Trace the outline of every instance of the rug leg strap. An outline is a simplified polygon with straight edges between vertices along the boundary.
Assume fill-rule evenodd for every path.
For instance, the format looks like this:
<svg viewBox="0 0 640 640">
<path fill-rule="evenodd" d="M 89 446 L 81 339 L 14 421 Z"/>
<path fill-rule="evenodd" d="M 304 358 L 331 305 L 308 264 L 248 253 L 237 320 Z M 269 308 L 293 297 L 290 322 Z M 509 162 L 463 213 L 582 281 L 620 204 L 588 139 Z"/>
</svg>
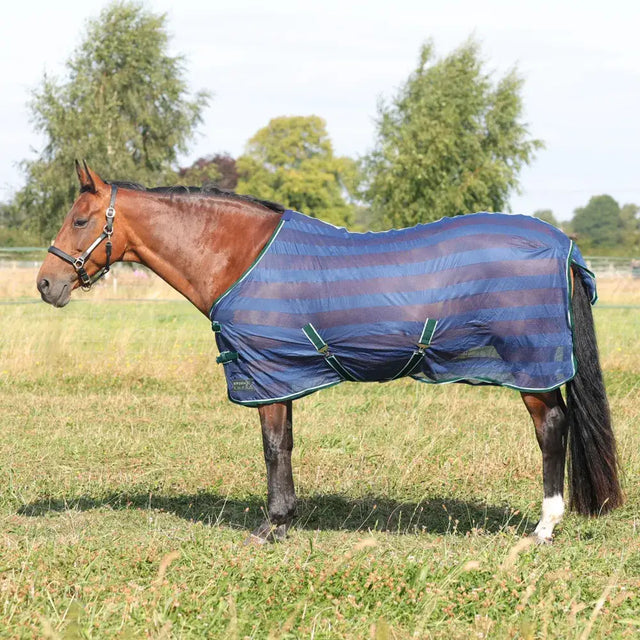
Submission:
<svg viewBox="0 0 640 640">
<path fill-rule="evenodd" d="M 349 372 L 345 369 L 336 357 L 336 356 L 330 353 L 328 344 L 323 339 L 312 324 L 308 323 L 302 329 L 309 340 L 320 354 L 324 356 L 326 362 L 343 380 L 352 381 L 357 381 L 357 379 Z"/>
<path fill-rule="evenodd" d="M 405 365 L 396 375 L 390 379 L 393 380 L 412 374 L 417 368 L 423 360 L 426 350 L 430 345 L 437 326 L 437 320 L 427 318 L 425 323 L 419 340 L 417 344 L 417 350 L 413 353 L 408 361 Z"/>
</svg>

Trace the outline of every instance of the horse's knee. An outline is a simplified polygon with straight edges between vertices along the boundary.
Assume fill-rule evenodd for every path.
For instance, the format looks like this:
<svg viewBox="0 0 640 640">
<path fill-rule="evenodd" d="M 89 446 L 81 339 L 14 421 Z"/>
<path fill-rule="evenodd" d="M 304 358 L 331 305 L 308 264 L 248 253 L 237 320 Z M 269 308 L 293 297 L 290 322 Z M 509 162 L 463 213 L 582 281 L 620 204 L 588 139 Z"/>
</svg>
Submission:
<svg viewBox="0 0 640 640">
<path fill-rule="evenodd" d="M 263 450 L 265 462 L 267 465 L 274 464 L 276 465 L 285 462 L 290 461 L 293 445 L 288 445 L 288 443 L 283 447 L 265 440 Z"/>
<path fill-rule="evenodd" d="M 562 407 L 558 406 L 548 408 L 543 423 L 543 440 L 545 447 L 555 451 L 558 450 L 564 450 L 566 443 L 567 426 L 565 413 Z"/>
</svg>

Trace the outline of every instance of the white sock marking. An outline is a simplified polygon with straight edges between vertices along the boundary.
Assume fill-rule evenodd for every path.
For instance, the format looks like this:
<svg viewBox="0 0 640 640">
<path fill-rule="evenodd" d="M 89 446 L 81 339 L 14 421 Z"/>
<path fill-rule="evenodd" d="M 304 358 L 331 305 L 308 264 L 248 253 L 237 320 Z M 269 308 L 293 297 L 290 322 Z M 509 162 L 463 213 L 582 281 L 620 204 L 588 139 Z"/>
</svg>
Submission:
<svg viewBox="0 0 640 640">
<path fill-rule="evenodd" d="M 535 530 L 535 534 L 540 538 L 545 539 L 551 539 L 554 527 L 561 521 L 564 513 L 564 503 L 562 495 L 557 494 L 553 496 L 544 498 L 542 508 L 542 517 Z"/>
</svg>

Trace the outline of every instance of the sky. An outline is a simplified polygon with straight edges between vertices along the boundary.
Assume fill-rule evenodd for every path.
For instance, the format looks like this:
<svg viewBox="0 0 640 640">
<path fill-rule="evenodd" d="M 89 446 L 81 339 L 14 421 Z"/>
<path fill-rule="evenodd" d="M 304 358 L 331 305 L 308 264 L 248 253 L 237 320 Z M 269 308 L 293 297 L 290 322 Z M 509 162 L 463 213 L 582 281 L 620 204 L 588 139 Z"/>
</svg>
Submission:
<svg viewBox="0 0 640 640">
<path fill-rule="evenodd" d="M 421 44 L 432 39 L 438 54 L 444 56 L 472 36 L 480 43 L 487 69 L 499 77 L 515 67 L 523 78 L 524 119 L 532 137 L 542 139 L 546 146 L 520 175 L 521 193 L 511 197 L 510 207 L 513 212 L 530 214 L 539 209 L 551 209 L 559 219 L 566 220 L 593 195 L 609 193 L 621 204 L 632 202 L 640 204 L 640 3 L 636 1 L 448 0 L 288 1 L 146 0 L 144 7 L 166 15 L 172 53 L 185 56 L 186 77 L 191 91 L 205 89 L 214 94 L 188 153 L 179 160 L 183 167 L 199 157 L 225 151 L 238 157 L 249 138 L 275 116 L 316 114 L 324 118 L 337 155 L 363 156 L 374 144 L 378 100 L 391 98 L 416 66 Z M 65 62 L 82 40 L 87 20 L 98 16 L 108 2 L 96 0 L 27 1 L 7 3 L 0 24 L 0 139 L 3 143 L 0 164 L 0 201 L 5 201 L 25 183 L 18 162 L 34 158 L 45 142 L 31 124 L 27 105 L 31 93 L 40 86 L 44 73 L 65 79 Z M 100 158 L 86 158 L 99 171 Z"/>
</svg>

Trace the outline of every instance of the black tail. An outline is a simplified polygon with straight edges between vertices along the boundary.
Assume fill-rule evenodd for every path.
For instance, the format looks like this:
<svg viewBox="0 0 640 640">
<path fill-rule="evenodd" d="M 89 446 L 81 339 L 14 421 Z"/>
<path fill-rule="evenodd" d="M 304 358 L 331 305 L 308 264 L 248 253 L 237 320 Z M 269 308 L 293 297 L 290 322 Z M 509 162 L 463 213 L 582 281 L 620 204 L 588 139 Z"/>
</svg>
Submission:
<svg viewBox="0 0 640 640">
<path fill-rule="evenodd" d="M 623 499 L 618 477 L 618 466 L 615 440 L 611 424 L 611 418 L 599 360 L 590 301 L 580 273 L 576 268 L 574 272 L 573 314 L 574 326 L 574 351 L 577 361 L 577 374 L 567 385 L 567 400 L 570 454 L 569 470 L 570 484 L 570 508 L 584 515 L 599 515 L 622 505 Z"/>
</svg>

